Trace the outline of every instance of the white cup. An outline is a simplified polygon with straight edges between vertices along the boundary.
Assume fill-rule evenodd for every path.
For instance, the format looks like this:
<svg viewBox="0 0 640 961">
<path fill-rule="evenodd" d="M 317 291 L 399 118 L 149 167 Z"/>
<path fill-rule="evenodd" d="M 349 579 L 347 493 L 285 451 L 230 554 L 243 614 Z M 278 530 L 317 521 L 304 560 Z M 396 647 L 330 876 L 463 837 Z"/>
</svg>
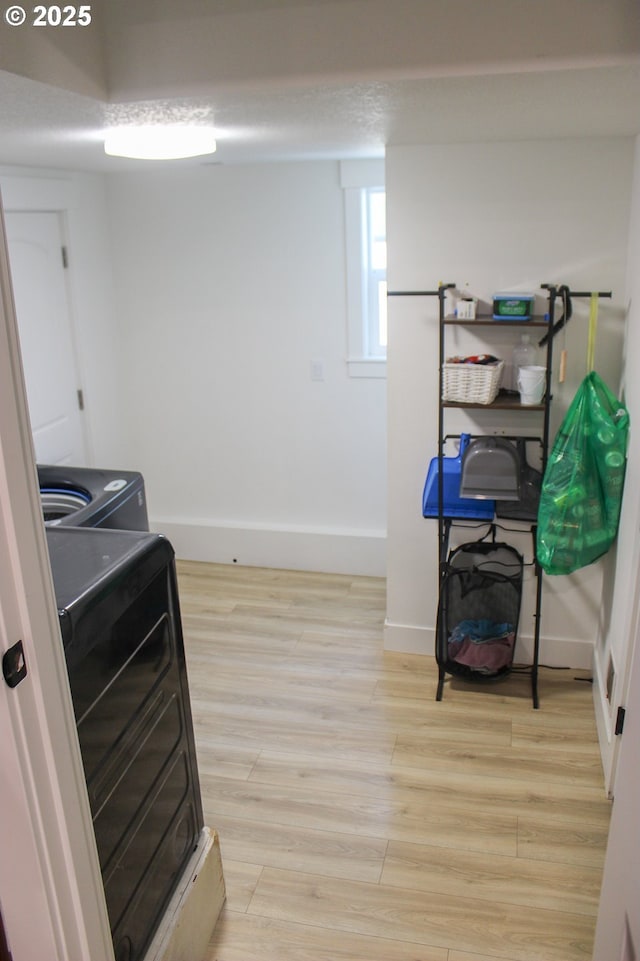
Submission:
<svg viewBox="0 0 640 961">
<path fill-rule="evenodd" d="M 518 368 L 517 384 L 520 394 L 520 404 L 529 406 L 540 404 L 544 395 L 546 382 L 546 368 L 542 366 L 524 366 Z"/>
</svg>

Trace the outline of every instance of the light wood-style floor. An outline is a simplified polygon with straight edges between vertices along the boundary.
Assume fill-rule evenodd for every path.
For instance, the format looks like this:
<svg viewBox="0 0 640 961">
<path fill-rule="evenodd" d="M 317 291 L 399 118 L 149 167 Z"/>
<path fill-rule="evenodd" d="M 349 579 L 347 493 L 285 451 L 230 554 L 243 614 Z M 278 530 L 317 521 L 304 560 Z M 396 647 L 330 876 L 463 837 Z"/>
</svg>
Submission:
<svg viewBox="0 0 640 961">
<path fill-rule="evenodd" d="M 447 681 L 443 702 L 435 703 L 435 666 L 431 657 L 385 653 L 381 642 L 386 593 L 383 580 L 180 562 L 179 567 L 182 612 L 206 823 L 219 832 L 228 897 L 206 961 L 590 961 L 610 810 L 604 791 L 589 684 L 580 672 L 541 670 L 541 710 L 532 710 L 527 677 L 513 677 L 488 687 Z"/>
</svg>

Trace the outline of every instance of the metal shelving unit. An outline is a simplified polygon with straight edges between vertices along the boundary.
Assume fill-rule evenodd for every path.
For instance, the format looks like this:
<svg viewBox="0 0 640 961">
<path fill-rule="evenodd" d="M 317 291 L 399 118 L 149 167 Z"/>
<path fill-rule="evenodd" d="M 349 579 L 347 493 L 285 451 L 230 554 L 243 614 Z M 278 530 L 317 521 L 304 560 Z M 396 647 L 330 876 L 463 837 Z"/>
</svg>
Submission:
<svg viewBox="0 0 640 961">
<path fill-rule="evenodd" d="M 490 404 L 448 402 L 443 400 L 443 368 L 445 361 L 447 328 L 458 327 L 486 332 L 488 340 L 494 332 L 503 332 L 507 328 L 539 332 L 542 327 L 546 333 L 553 325 L 556 296 L 550 297 L 548 318 L 534 317 L 528 320 L 494 320 L 492 316 L 480 316 L 474 319 L 462 319 L 445 316 L 445 292 L 456 285 L 441 285 L 438 291 L 439 303 L 439 375 L 438 442 L 439 474 L 438 481 L 438 532 L 440 588 L 443 580 L 448 553 L 451 528 L 455 521 L 444 516 L 443 489 L 443 468 L 444 446 L 448 436 L 445 431 L 446 411 L 450 409 L 480 409 L 498 414 L 506 410 L 527 413 L 535 412 L 542 419 L 541 454 L 542 473 L 546 465 L 548 453 L 550 408 L 552 399 L 551 388 L 551 379 L 553 356 L 553 337 L 546 337 L 546 382 L 543 403 L 523 408 L 518 398 L 503 392 Z M 539 708 L 538 675 L 542 598 L 542 571 L 536 560 L 535 551 L 537 524 L 529 521 L 522 521 L 522 531 L 530 531 L 533 547 L 533 564 L 536 581 L 536 595 L 534 617 L 534 645 L 532 663 L 527 667 L 518 669 L 518 673 L 530 674 L 533 708 Z M 440 660 L 438 685 L 436 700 L 442 699 L 447 670 Z M 488 525 L 499 526 L 493 519 Z"/>
<path fill-rule="evenodd" d="M 542 420 L 542 435 L 539 439 L 541 447 L 541 471 L 543 476 L 548 459 L 552 389 L 553 339 L 558 330 L 567 323 L 571 315 L 570 298 L 593 297 L 592 292 L 572 291 L 567 286 L 544 283 L 540 287 L 548 293 L 548 308 L 544 317 L 535 316 L 528 320 L 496 320 L 491 316 L 480 315 L 473 319 L 445 316 L 446 292 L 457 287 L 455 283 L 441 284 L 434 290 L 389 291 L 388 297 L 437 297 L 439 302 L 439 384 L 438 417 L 438 534 L 439 594 L 442 586 L 449 547 L 451 529 L 456 520 L 444 516 L 443 465 L 445 442 L 453 436 L 445 433 L 445 412 L 451 409 L 492 411 L 498 413 L 508 411 L 535 412 Z M 445 360 L 446 330 L 451 327 L 463 327 L 470 330 L 494 331 L 517 327 L 521 329 L 543 333 L 538 346 L 546 346 L 546 380 L 544 398 L 542 404 L 522 406 L 518 399 L 503 392 L 490 404 L 448 402 L 443 400 L 443 367 Z M 530 676 L 533 707 L 539 709 L 538 677 L 543 581 L 543 572 L 537 561 L 536 550 L 537 522 L 510 518 L 523 524 L 522 533 L 530 532 L 533 546 L 531 565 L 535 573 L 534 647 L 531 665 L 516 668 L 518 673 Z M 441 700 L 448 670 L 440 662 L 436 699 Z M 557 303 L 560 298 L 563 308 L 562 315 L 556 320 Z M 493 521 L 479 521 L 480 525 L 499 526 L 494 517 Z M 598 298 L 611 298 L 611 292 L 597 292 Z"/>
<path fill-rule="evenodd" d="M 529 320 L 494 320 L 492 316 L 479 316 L 474 319 L 461 319 L 445 315 L 446 291 L 456 288 L 456 283 L 439 284 L 437 290 L 413 291 L 390 291 L 388 296 L 437 297 L 439 302 L 439 372 L 438 415 L 438 534 L 439 590 L 441 586 L 449 548 L 451 528 L 455 521 L 444 516 L 443 481 L 443 463 L 445 443 L 449 436 L 445 432 L 445 412 L 449 409 L 479 409 L 499 413 L 507 410 L 520 412 L 524 410 L 518 399 L 501 392 L 492 404 L 447 402 L 443 400 L 443 367 L 445 360 L 446 330 L 451 327 L 462 327 L 472 330 L 493 331 L 516 327 L 523 329 L 549 332 L 553 329 L 557 289 L 551 285 L 544 285 L 549 292 L 549 308 L 547 318 L 535 317 Z M 542 571 L 535 558 L 536 524 L 528 522 L 533 544 L 533 563 L 536 580 L 536 594 L 534 620 L 534 648 L 532 662 L 528 667 L 519 669 L 519 673 L 529 673 L 531 680 L 531 694 L 534 708 L 539 708 L 538 683 L 538 670 L 542 598 Z M 543 404 L 526 407 L 526 412 L 536 412 L 542 417 L 541 458 L 543 473 L 548 453 L 553 337 L 549 335 L 546 339 L 546 384 Z M 447 670 L 440 662 L 436 700 L 442 699 Z M 485 523 L 495 525 L 495 521 Z"/>
</svg>

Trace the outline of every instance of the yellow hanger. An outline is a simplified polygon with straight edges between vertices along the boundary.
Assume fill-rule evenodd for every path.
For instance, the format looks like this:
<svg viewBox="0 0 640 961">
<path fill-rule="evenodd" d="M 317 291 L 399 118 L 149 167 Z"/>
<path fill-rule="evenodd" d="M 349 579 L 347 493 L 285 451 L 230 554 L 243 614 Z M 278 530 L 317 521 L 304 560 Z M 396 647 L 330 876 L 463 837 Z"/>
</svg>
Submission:
<svg viewBox="0 0 640 961">
<path fill-rule="evenodd" d="M 598 306 L 599 298 L 597 293 L 592 293 L 590 303 L 589 327 L 587 353 L 587 373 L 593 372 L 595 361 L 595 350 L 598 315 Z"/>
</svg>

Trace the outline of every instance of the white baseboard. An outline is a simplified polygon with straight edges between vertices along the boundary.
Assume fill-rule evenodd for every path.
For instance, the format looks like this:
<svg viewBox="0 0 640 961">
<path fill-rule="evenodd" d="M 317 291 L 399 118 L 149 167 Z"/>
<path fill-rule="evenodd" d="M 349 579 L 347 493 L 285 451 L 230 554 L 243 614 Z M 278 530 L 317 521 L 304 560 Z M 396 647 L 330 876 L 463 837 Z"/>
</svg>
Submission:
<svg viewBox="0 0 640 961">
<path fill-rule="evenodd" d="M 543 635 L 540 640 L 539 664 L 558 668 L 562 667 L 590 671 L 593 663 L 593 642 L 579 639 L 550 637 Z M 530 663 L 533 657 L 534 639 L 532 635 L 518 635 L 516 653 L 516 660 L 525 663 Z"/>
<path fill-rule="evenodd" d="M 417 626 L 396 624 L 392 623 L 387 620 L 384 627 L 384 650 L 434 656 L 435 648 L 435 629 L 427 628 Z"/>
<path fill-rule="evenodd" d="M 613 777 L 615 770 L 615 750 L 613 728 L 613 720 L 611 716 L 611 705 L 606 692 L 606 680 L 603 676 L 599 660 L 594 649 L 593 662 L 593 697 L 596 726 L 603 768 L 605 787 L 608 796 L 612 796 L 613 786 Z"/>
<path fill-rule="evenodd" d="M 187 521 L 174 518 L 151 517 L 151 529 L 166 536 L 171 543 L 179 559 L 282 569 L 382 577 L 386 576 L 386 532 L 371 532 L 256 526 Z"/>
<path fill-rule="evenodd" d="M 574 669 L 591 670 L 593 665 L 593 642 L 573 639 L 541 637 L 540 643 L 539 664 L 555 667 L 568 667 Z M 435 646 L 435 629 L 417 626 L 396 624 L 386 621 L 384 631 L 384 646 L 385 650 L 434 656 Z M 520 633 L 517 640 L 516 661 L 520 663 L 530 663 L 533 657 L 534 638 Z"/>
</svg>

